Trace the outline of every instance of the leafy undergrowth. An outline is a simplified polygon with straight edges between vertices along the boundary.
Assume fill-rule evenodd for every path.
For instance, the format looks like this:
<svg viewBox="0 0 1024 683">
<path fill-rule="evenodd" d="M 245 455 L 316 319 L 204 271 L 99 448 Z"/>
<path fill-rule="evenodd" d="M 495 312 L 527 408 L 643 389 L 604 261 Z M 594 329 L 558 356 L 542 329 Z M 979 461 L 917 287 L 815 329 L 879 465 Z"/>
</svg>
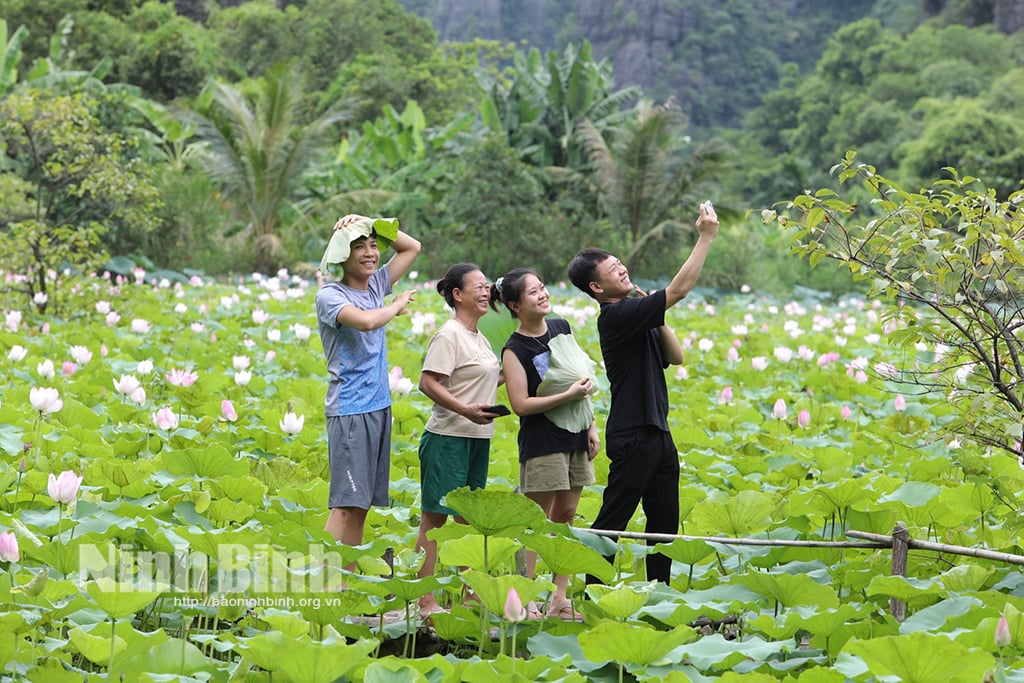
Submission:
<svg viewBox="0 0 1024 683">
<path fill-rule="evenodd" d="M 576 530 L 548 523 L 533 503 L 511 491 L 518 474 L 514 418 L 499 418 L 487 491 L 455 491 L 449 501 L 471 523 L 439 529 L 441 571 L 437 578 L 415 579 L 422 558 L 412 552 L 418 523 L 418 438 L 431 404 L 413 388 L 430 332 L 446 315 L 440 299 L 426 286 L 412 313 L 390 325 L 394 429 L 390 506 L 370 511 L 366 545 L 341 548 L 324 532 L 327 466 L 323 406 L 326 376 L 312 305 L 314 285 L 283 273 L 227 286 L 194 279 L 186 285 L 88 282 L 74 300 L 78 313 L 63 321 L 8 310 L 0 339 L 4 368 L 0 409 L 0 529 L 5 531 L 0 586 L 0 676 L 31 681 L 274 681 L 607 680 L 928 681 L 1024 680 L 1024 576 L 1010 564 L 911 550 L 907 578 L 891 577 L 891 552 L 883 549 L 738 546 L 716 541 L 680 540 L 658 547 L 675 560 L 670 587 L 643 580 L 643 543 L 610 541 L 582 531 L 597 514 L 608 462 L 597 457 L 598 484 L 583 491 Z M 1020 553 L 1022 470 L 1015 460 L 941 433 L 952 417 L 944 396 L 901 394 L 894 367 L 933 361 L 937 349 L 893 347 L 880 321 L 881 306 L 850 297 L 837 304 L 773 303 L 745 293 L 707 303 L 694 293 L 695 302 L 671 311 L 670 323 L 686 344 L 686 366 L 668 369 L 672 429 L 681 457 L 682 532 L 689 535 L 840 541 L 848 529 L 887 534 L 901 521 L 916 539 Z M 502 614 L 508 591 L 543 602 L 553 571 L 574 575 L 570 588 L 584 624 L 550 619 L 510 623 Z M 562 288 L 552 288 L 559 314 L 569 319 L 584 349 L 599 359 L 593 303 Z M 424 625 L 414 609 L 395 615 L 431 589 L 453 608 Z M 516 557 L 526 547 L 540 555 L 536 580 L 516 574 Z M 490 313 L 484 325 L 496 342 L 511 329 L 509 320 Z M 48 478 L 69 470 L 83 480 L 64 478 L 54 500 Z M 908 604 L 902 624 L 889 615 L 891 597 Z M 607 384 L 596 400 L 599 424 L 607 412 Z M 608 584 L 584 587 L 586 572 Z M 644 530 L 641 510 L 630 530 Z M 612 566 L 600 556 L 618 551 Z M 1008 631 L 995 636 L 1001 616 Z"/>
</svg>

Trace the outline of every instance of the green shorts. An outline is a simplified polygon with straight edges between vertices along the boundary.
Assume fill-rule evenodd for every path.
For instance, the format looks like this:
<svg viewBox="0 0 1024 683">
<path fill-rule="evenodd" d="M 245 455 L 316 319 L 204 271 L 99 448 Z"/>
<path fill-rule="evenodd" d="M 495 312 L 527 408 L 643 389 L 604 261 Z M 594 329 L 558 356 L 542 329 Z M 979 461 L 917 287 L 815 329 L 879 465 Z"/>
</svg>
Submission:
<svg viewBox="0 0 1024 683">
<path fill-rule="evenodd" d="M 593 462 L 585 450 L 567 453 L 555 453 L 532 457 L 520 463 L 520 490 L 525 493 L 561 491 L 578 488 L 595 483 L 596 479 Z"/>
<path fill-rule="evenodd" d="M 455 511 L 440 504 L 440 499 L 449 492 L 467 485 L 472 489 L 484 488 L 487 480 L 490 439 L 440 435 L 424 430 L 419 445 L 419 456 L 421 468 L 421 506 L 423 511 L 443 514 L 456 515 Z"/>
</svg>

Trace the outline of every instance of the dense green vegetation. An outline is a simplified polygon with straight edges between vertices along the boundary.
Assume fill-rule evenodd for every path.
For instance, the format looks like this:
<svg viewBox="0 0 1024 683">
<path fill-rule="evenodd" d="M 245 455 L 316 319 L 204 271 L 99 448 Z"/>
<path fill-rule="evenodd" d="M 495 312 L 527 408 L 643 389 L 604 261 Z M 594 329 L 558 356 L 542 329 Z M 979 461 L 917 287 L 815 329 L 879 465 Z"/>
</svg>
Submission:
<svg viewBox="0 0 1024 683">
<path fill-rule="evenodd" d="M 640 277 L 657 278 L 672 268 L 691 238 L 696 203 L 712 197 L 725 219 L 723 234 L 733 245 L 712 255 L 705 282 L 732 290 L 746 283 L 781 293 L 798 284 L 839 291 L 852 287 L 849 275 L 795 264 L 777 230 L 763 226 L 749 213 L 831 182 L 828 171 L 849 149 L 907 186 L 926 185 L 950 165 L 980 177 L 1005 197 L 1024 176 L 1024 38 L 995 31 L 990 10 L 963 3 L 816 3 L 812 12 L 797 4 L 737 2 L 714 14 L 687 0 L 670 3 L 663 10 L 686 18 L 666 63 L 703 77 L 683 87 L 666 72 L 647 88 L 624 82 L 581 34 L 593 20 L 572 3 L 547 4 L 542 20 L 504 11 L 492 35 L 511 40 L 528 34 L 524 16 L 540 22 L 535 47 L 472 39 L 441 42 L 429 22 L 393 0 L 252 1 L 226 7 L 188 3 L 13 0 L 4 4 L 0 93 L 4 100 L 0 178 L 0 231 L 14 247 L 0 262 L 2 269 L 30 277 L 12 287 L 29 295 L 53 290 L 47 271 L 73 278 L 107 255 L 126 256 L 144 266 L 213 273 L 294 267 L 317 261 L 330 223 L 347 211 L 396 215 L 425 243 L 422 270 L 433 275 L 455 259 L 477 258 L 493 273 L 528 262 L 553 280 L 579 246 L 598 243 L 624 254 Z M 89 166 L 57 158 L 58 170 L 43 162 L 87 147 L 103 151 Z M 58 140 L 52 105 L 80 102 L 80 114 L 64 119 Z M 623 36 L 651 17 L 622 15 Z M 406 7 L 428 17 L 437 5 L 420 1 Z M 595 36 L 606 55 L 615 47 L 604 34 Z M 116 171 L 134 178 L 113 183 L 103 176 Z"/>
</svg>

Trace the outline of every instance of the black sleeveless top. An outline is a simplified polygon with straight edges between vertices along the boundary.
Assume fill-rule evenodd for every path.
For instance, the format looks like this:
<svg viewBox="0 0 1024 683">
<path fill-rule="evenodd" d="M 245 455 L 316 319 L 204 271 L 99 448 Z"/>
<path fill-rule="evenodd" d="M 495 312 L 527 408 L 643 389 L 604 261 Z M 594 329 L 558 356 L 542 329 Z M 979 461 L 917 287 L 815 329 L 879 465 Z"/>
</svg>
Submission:
<svg viewBox="0 0 1024 683">
<path fill-rule="evenodd" d="M 542 413 L 521 417 L 518 435 L 519 455 L 520 462 L 536 456 L 565 452 L 586 451 L 588 447 L 587 430 L 576 433 L 570 432 L 557 426 Z M 551 338 L 563 334 L 571 334 L 570 326 L 564 319 L 550 318 L 546 320 L 548 332 L 541 337 L 532 337 L 515 332 L 510 336 L 503 349 L 508 349 L 516 356 L 526 373 L 528 396 L 537 397 L 537 390 L 549 366 L 550 354 L 549 342 Z"/>
</svg>

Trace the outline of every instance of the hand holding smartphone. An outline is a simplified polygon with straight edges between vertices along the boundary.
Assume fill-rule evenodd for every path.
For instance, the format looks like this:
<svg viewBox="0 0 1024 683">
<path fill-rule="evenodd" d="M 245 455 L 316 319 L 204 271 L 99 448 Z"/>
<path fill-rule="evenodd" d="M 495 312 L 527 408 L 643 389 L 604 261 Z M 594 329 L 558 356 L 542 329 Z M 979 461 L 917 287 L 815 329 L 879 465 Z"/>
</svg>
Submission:
<svg viewBox="0 0 1024 683">
<path fill-rule="evenodd" d="M 484 412 L 490 413 L 494 414 L 498 416 L 505 416 L 510 414 L 511 412 L 507 406 L 499 404 L 495 404 L 484 409 Z"/>
</svg>

